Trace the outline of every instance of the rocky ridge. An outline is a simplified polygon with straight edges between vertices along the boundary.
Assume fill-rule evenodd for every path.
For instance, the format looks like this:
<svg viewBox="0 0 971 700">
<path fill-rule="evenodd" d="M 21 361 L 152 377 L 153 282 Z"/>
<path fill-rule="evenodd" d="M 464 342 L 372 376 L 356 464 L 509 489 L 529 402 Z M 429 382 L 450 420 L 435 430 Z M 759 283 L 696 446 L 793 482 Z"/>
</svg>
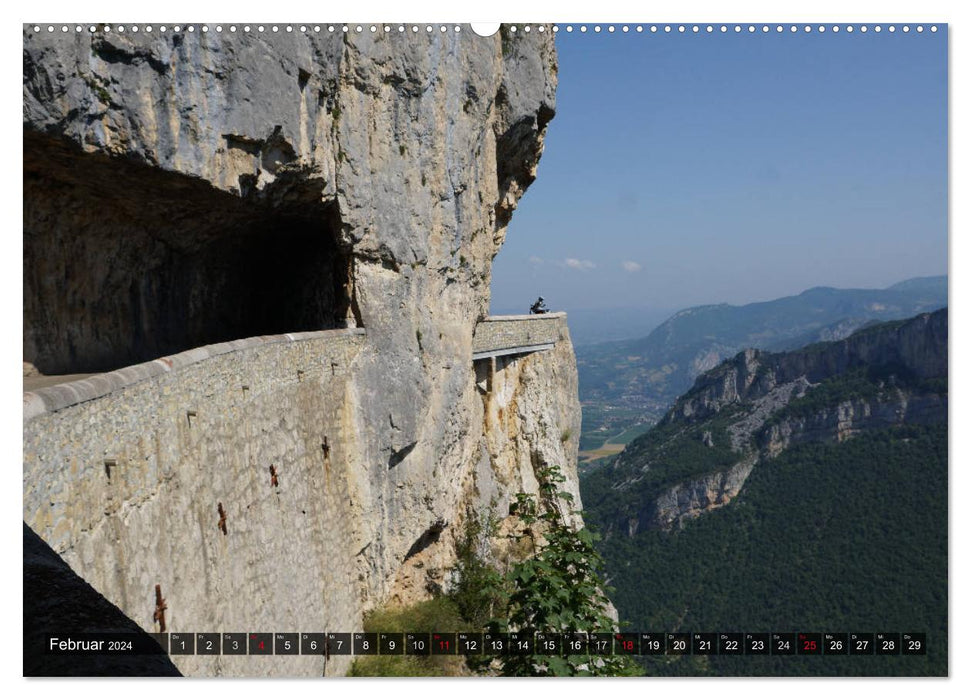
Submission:
<svg viewBox="0 0 971 700">
<path fill-rule="evenodd" d="M 860 433 L 907 423 L 929 424 L 947 420 L 947 308 L 903 321 L 874 325 L 839 341 L 811 345 L 796 351 L 778 354 L 748 349 L 699 377 L 690 391 L 678 400 L 653 431 L 631 443 L 601 475 L 616 491 L 627 492 L 621 514 L 604 518 L 632 537 L 641 529 L 676 527 L 737 497 L 751 471 L 761 461 L 773 458 L 792 445 L 813 441 L 844 441 Z M 710 455 L 698 450 L 699 441 Z"/>
<path fill-rule="evenodd" d="M 770 351 L 789 351 L 817 342 L 841 340 L 869 324 L 906 318 L 947 305 L 947 278 L 942 276 L 908 280 L 884 289 L 841 289 L 817 287 L 793 296 L 739 306 L 725 304 L 694 307 L 682 310 L 670 317 L 643 338 L 581 346 L 578 359 L 581 367 L 581 397 L 586 405 L 619 407 L 640 412 L 643 420 L 660 420 L 677 398 L 689 390 L 697 377 L 749 347 Z"/>
</svg>

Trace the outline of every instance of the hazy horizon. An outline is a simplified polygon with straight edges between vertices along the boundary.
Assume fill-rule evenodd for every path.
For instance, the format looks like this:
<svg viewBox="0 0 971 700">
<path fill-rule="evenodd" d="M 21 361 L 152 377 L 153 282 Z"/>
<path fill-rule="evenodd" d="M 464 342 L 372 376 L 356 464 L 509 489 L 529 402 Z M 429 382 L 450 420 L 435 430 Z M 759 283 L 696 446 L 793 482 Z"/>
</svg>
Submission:
<svg viewBox="0 0 971 700">
<path fill-rule="evenodd" d="M 675 310 L 706 304 L 745 304 L 794 295 L 813 287 L 884 288 L 909 278 L 948 275 L 947 202 L 947 26 L 935 34 L 787 33 L 725 34 L 558 34 L 559 78 L 557 105 L 535 181 L 520 202 L 493 270 L 492 312 L 524 312 L 535 296 L 543 295 L 551 307 L 569 312 L 615 309 Z"/>
<path fill-rule="evenodd" d="M 779 296 L 769 296 L 733 302 L 720 301 L 716 300 L 683 306 L 669 308 L 646 304 L 608 304 L 600 306 L 574 306 L 574 312 L 594 313 L 600 311 L 637 311 L 641 310 L 664 311 L 674 314 L 684 309 L 725 304 L 732 306 L 743 306 L 774 301 L 786 297 L 797 296 L 816 287 L 832 288 L 843 290 L 880 290 L 887 289 L 897 284 L 917 279 L 931 279 L 941 277 L 945 278 L 949 276 L 948 272 L 934 275 L 922 275 L 896 280 L 886 285 L 878 286 L 869 286 L 853 285 L 847 286 L 815 285 L 801 289 L 796 292 Z M 518 309 L 524 306 L 522 303 L 498 308 L 493 301 L 493 312 L 499 314 L 509 314 L 526 313 Z M 535 300 L 531 298 L 530 303 Z"/>
<path fill-rule="evenodd" d="M 675 308 L 666 308 L 647 305 L 621 306 L 607 306 L 596 308 L 586 308 L 574 307 L 568 310 L 570 333 L 575 346 L 595 345 L 600 343 L 629 340 L 645 337 L 663 323 L 684 309 L 722 305 L 728 302 L 713 301 L 708 303 Z M 898 280 L 883 287 L 837 287 L 841 290 L 886 289 L 899 283 L 919 279 L 928 279 L 940 277 L 947 279 L 948 274 Z M 728 305 L 738 307 L 775 301 L 779 299 L 799 295 L 814 287 L 810 287 L 794 294 L 762 299 L 756 299 Z M 492 306 L 492 314 L 526 314 L 525 305 L 501 307 Z M 565 310 L 558 306 L 552 305 L 551 310 Z"/>
</svg>

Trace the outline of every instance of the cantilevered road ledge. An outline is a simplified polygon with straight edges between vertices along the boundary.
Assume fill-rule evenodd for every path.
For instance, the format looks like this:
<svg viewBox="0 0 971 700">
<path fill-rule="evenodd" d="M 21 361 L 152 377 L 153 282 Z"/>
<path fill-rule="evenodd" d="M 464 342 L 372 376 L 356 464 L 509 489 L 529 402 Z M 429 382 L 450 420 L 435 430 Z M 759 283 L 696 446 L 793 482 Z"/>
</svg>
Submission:
<svg viewBox="0 0 971 700">
<path fill-rule="evenodd" d="M 365 336 L 365 329 L 358 328 L 317 331 L 254 337 L 199 347 L 177 354 L 105 373 L 32 389 L 23 393 L 24 411 L 23 418 L 25 422 L 43 414 L 55 412 L 79 404 L 101 398 L 145 381 L 168 374 L 217 356 L 254 350 L 261 347 L 305 341 L 324 342 L 346 336 Z M 488 317 L 477 325 L 473 340 L 473 360 L 524 354 L 553 349 L 566 326 L 566 313 L 558 312 L 548 314 L 496 316 Z"/>
<path fill-rule="evenodd" d="M 473 361 L 477 360 L 508 355 L 523 354 L 552 349 L 560 338 L 566 322 L 566 312 L 558 312 L 545 314 L 523 315 L 490 316 L 479 323 L 476 328 L 473 340 Z"/>
</svg>

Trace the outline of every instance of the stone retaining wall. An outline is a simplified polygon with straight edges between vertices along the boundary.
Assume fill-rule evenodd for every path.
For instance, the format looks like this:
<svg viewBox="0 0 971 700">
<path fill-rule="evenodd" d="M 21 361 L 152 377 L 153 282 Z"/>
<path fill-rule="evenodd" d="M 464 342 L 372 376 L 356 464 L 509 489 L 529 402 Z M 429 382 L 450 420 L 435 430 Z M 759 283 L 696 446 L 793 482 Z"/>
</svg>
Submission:
<svg viewBox="0 0 971 700">
<path fill-rule="evenodd" d="M 69 384 L 38 390 L 24 397 L 24 521 L 80 575 L 144 629 L 153 630 L 154 588 L 158 583 L 167 601 L 168 631 L 191 632 L 349 630 L 360 629 L 361 596 L 356 576 L 359 518 L 352 509 L 355 477 L 360 470 L 353 418 L 353 363 L 365 340 L 362 330 L 341 330 L 248 339 L 206 347 Z M 187 675 L 329 675 L 346 671 L 347 660 L 334 659 L 326 669 L 323 657 L 233 657 L 177 656 L 172 659 Z M 227 516 L 225 535 L 218 526 L 220 502 Z M 272 486 L 270 464 L 278 473 L 278 486 Z"/>
<path fill-rule="evenodd" d="M 473 353 L 476 354 L 513 348 L 541 345 L 555 343 L 561 339 L 566 328 L 566 314 L 561 312 L 546 314 L 498 316 L 488 317 L 477 325 L 473 341 Z"/>
</svg>

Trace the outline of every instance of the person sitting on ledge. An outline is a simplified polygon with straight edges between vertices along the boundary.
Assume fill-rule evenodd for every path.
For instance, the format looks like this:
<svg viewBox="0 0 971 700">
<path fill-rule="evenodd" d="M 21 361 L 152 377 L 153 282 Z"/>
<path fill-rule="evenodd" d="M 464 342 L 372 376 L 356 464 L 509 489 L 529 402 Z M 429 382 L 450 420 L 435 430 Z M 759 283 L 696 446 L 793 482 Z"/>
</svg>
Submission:
<svg viewBox="0 0 971 700">
<path fill-rule="evenodd" d="M 549 312 L 549 310 L 546 306 L 543 297 L 540 296 L 536 302 L 531 305 L 530 310 L 530 314 L 544 314 Z"/>
</svg>

